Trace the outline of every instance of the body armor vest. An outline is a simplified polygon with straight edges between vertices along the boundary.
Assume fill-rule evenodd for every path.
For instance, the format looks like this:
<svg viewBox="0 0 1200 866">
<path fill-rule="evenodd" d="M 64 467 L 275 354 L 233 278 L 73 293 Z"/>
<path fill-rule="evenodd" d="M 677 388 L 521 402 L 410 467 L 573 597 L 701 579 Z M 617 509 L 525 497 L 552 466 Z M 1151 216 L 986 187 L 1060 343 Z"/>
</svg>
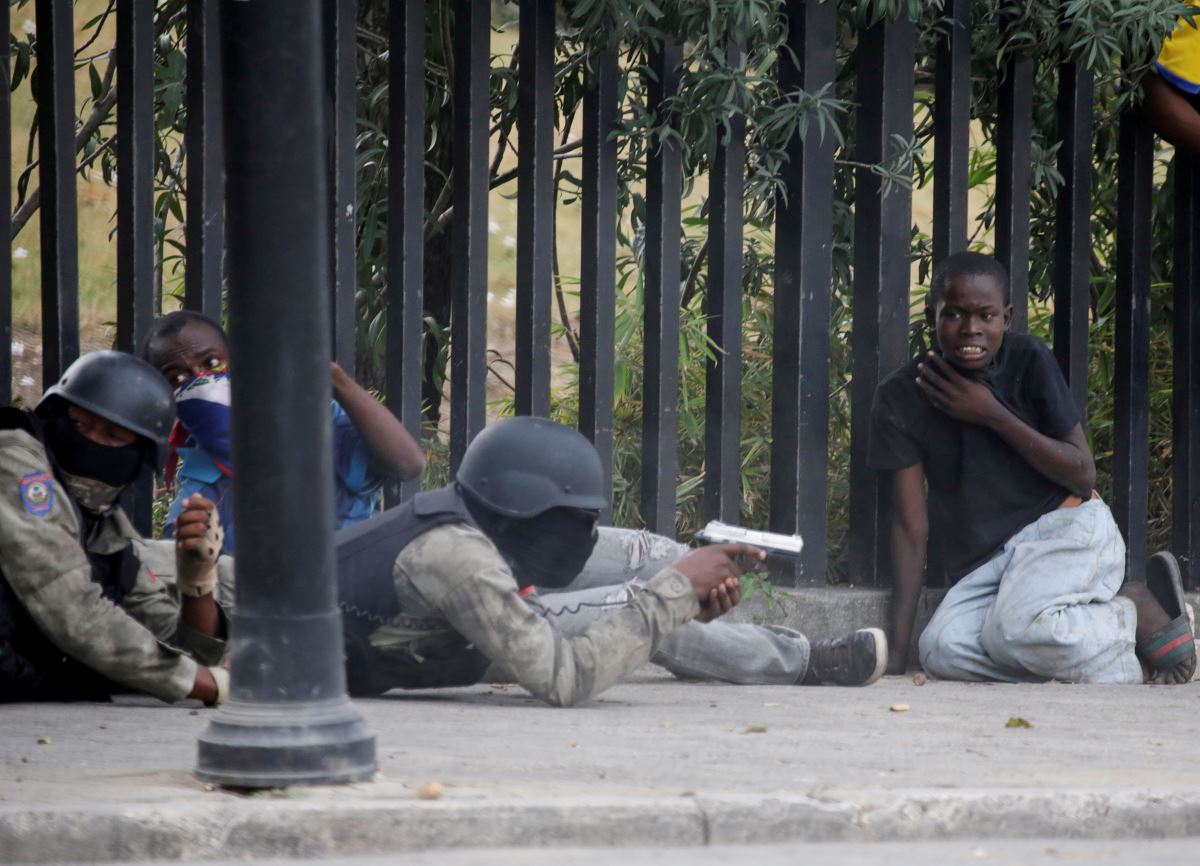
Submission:
<svg viewBox="0 0 1200 866">
<path fill-rule="evenodd" d="M 379 650 L 370 644 L 369 635 L 402 612 L 395 591 L 393 574 L 396 557 L 413 539 L 438 526 L 460 523 L 478 528 L 455 485 L 419 493 L 408 501 L 380 515 L 338 531 L 335 535 L 340 610 L 342 614 L 348 689 L 353 696 L 376 695 L 394 688 L 427 688 L 474 684 L 482 677 L 490 661 L 466 641 L 423 659 L 399 650 Z"/>
</svg>

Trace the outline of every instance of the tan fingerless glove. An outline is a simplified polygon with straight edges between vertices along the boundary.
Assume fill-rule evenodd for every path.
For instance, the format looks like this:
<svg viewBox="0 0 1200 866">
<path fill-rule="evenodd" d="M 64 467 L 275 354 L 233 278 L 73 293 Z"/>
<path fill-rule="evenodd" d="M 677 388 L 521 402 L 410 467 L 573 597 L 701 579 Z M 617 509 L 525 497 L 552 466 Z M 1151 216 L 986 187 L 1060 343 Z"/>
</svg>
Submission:
<svg viewBox="0 0 1200 866">
<path fill-rule="evenodd" d="M 198 550 L 184 551 L 177 548 L 176 554 L 177 576 L 177 585 L 181 595 L 198 598 L 212 593 L 217 582 L 217 561 L 223 547 L 224 533 L 217 510 L 214 508 L 210 516 L 209 525 Z"/>
</svg>

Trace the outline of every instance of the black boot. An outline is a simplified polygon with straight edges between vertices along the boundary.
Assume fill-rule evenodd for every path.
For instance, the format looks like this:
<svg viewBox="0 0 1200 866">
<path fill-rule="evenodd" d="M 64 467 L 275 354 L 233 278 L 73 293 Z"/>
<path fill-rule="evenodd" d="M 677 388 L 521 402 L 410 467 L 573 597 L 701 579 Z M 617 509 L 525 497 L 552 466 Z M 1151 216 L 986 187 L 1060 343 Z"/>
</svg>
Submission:
<svg viewBox="0 0 1200 866">
<path fill-rule="evenodd" d="M 809 667 L 802 684 L 867 685 L 879 679 L 886 667 L 888 656 L 887 640 L 883 631 L 877 627 L 859 630 L 841 638 L 811 642 Z"/>
</svg>

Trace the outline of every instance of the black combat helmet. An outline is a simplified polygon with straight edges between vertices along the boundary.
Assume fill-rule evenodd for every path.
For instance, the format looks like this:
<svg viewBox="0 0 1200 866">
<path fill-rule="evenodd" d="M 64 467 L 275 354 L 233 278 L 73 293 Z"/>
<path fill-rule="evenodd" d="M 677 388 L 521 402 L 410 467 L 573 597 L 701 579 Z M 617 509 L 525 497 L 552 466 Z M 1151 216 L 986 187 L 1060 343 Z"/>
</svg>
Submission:
<svg viewBox="0 0 1200 866">
<path fill-rule="evenodd" d="M 511 518 L 530 518 L 556 507 L 576 508 L 599 512 L 608 506 L 602 463 L 598 453 L 589 440 L 574 429 L 545 419 L 522 416 L 499 421 L 486 428 L 468 446 L 457 472 L 456 481 L 464 491 L 490 511 Z"/>
<path fill-rule="evenodd" d="M 168 437 L 175 418 L 175 403 L 172 390 L 161 374 L 148 363 L 132 355 L 116 351 L 104 350 L 85 354 L 69 366 L 57 384 L 46 390 L 37 407 L 38 414 L 45 415 L 58 399 L 80 407 L 138 434 L 152 443 L 155 468 L 160 469 L 165 465 L 168 452 Z"/>
</svg>

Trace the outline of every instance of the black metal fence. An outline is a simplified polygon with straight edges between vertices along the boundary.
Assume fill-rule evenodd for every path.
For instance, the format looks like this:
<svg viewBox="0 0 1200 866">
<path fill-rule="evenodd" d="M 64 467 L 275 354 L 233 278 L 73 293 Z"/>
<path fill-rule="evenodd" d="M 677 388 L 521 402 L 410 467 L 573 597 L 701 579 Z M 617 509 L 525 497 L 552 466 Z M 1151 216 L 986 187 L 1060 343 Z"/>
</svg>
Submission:
<svg viewBox="0 0 1200 866">
<path fill-rule="evenodd" d="M 775 227 L 771 529 L 803 534 L 807 547 L 795 580 L 821 584 L 826 576 L 831 273 L 834 155 L 832 139 L 813 136 L 790 143 Z M 907 190 L 885 192 L 880 176 L 860 169 L 855 183 L 850 569 L 856 585 L 887 584 L 885 492 L 866 464 L 867 426 L 874 386 L 908 357 L 911 201 Z M 485 422 L 490 3 L 455 0 L 454 155 L 450 444 L 452 466 Z M 424 195 L 424 0 L 396 0 L 391 4 L 390 51 L 387 402 L 412 430 L 420 426 Z M 519 179 L 516 407 L 540 415 L 549 408 L 552 281 L 554 0 L 520 0 Z M 1130 115 L 1121 124 L 1114 510 L 1129 545 L 1131 572 L 1140 573 L 1146 549 L 1149 388 L 1149 272 L 1153 146 L 1151 134 Z M 71 0 L 37 0 L 44 381 L 51 382 L 80 351 Z M 680 154 L 669 142 L 647 157 L 642 515 L 648 528 L 671 535 L 675 527 L 682 166 Z M 618 68 L 611 54 L 590 63 L 583 114 L 580 315 L 580 426 L 612 466 L 615 257 Z M 739 501 L 740 371 L 744 123 L 734 122 L 712 171 L 707 304 L 710 337 L 721 351 L 707 369 L 705 515 L 736 521 Z M 153 0 L 123 0 L 118 6 L 118 346 L 132 351 L 153 315 Z M 1193 587 L 1200 586 L 1200 274 L 1200 163 L 1176 156 L 1173 543 Z M 1064 61 L 1057 78 L 1061 175 L 1054 282 L 1054 349 L 1075 396 L 1086 401 L 1091 213 L 1092 80 L 1088 71 Z M 222 280 L 222 147 L 216 0 L 188 0 L 186 306 L 212 314 L 220 312 Z M 327 83 L 330 112 L 331 317 L 335 358 L 352 370 L 355 344 L 355 0 L 326 2 Z M 940 258 L 966 247 L 972 0 L 951 0 L 936 59 L 934 256 Z M 1016 328 L 1027 322 L 1033 62 L 1018 58 L 1008 61 L 998 107 L 996 252 L 1011 272 Z M 916 27 L 904 19 L 875 25 L 859 34 L 856 160 L 879 162 L 893 136 L 912 137 Z M 789 0 L 790 45 L 777 72 L 783 84 L 814 91 L 835 79 L 836 3 Z M 675 92 L 680 46 L 667 43 L 652 58 L 651 109 Z M 0 244 L 0 339 L 11 336 L 11 246 Z M 11 397 L 10 353 L 0 351 L 0 400 Z M 0 154 L 8 164 L 9 136 L 0 136 Z M 7 82 L 8 41 L 0 49 Z M 10 172 L 0 182 L 11 202 Z M 9 121 L 9 100 L 3 100 L 0 120 Z"/>
</svg>

